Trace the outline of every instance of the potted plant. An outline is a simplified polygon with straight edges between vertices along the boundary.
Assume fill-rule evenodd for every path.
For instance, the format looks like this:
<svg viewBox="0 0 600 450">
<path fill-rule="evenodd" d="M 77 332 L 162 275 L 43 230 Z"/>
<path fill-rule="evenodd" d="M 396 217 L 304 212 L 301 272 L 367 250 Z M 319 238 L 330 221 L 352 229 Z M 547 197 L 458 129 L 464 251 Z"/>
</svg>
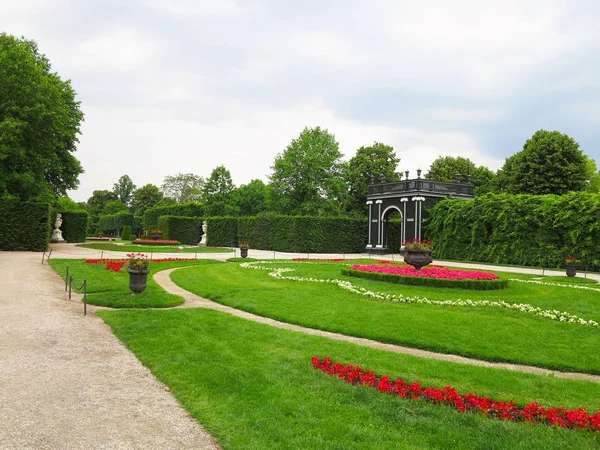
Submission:
<svg viewBox="0 0 600 450">
<path fill-rule="evenodd" d="M 149 235 L 150 239 L 155 240 L 157 240 L 162 239 L 163 233 L 162 235 L 162 230 L 157 227 L 151 227 L 149 230 Z"/>
<path fill-rule="evenodd" d="M 577 269 L 579 266 L 581 261 L 575 256 L 571 255 L 567 256 L 566 256 L 565 260 L 566 272 L 567 276 L 572 277 L 576 276 Z"/>
<path fill-rule="evenodd" d="M 416 238 L 412 241 L 405 241 L 403 244 L 404 252 L 404 261 L 408 264 L 412 265 L 416 270 L 420 270 L 420 268 L 432 263 L 431 251 L 432 251 L 434 243 L 426 239 L 421 240 Z"/>
<path fill-rule="evenodd" d="M 147 275 L 149 272 L 148 265 L 149 267 L 149 258 L 145 255 L 141 253 L 132 253 L 127 255 L 129 259 L 126 264 L 126 267 L 130 275 L 130 282 L 129 286 L 130 290 L 136 294 L 143 292 L 147 286 Z"/>
<path fill-rule="evenodd" d="M 243 241 L 239 242 L 240 253 L 242 258 L 246 258 L 248 255 L 249 243 L 246 241 Z"/>
</svg>

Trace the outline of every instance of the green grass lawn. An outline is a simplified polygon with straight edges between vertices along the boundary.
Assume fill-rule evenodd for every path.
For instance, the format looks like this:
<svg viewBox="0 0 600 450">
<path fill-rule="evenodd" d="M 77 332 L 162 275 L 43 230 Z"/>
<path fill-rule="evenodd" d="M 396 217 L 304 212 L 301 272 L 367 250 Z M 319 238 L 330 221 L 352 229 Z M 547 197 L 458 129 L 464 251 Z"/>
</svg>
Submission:
<svg viewBox="0 0 600 450">
<path fill-rule="evenodd" d="M 75 246 L 86 248 L 108 251 L 130 252 L 161 253 L 227 253 L 234 252 L 234 250 L 229 248 L 198 246 L 182 246 L 182 250 L 179 245 L 172 246 L 166 245 L 153 245 L 133 244 L 129 241 L 120 241 L 116 242 L 91 242 L 83 244 L 78 244 Z"/>
<path fill-rule="evenodd" d="M 175 306 L 183 303 L 184 299 L 180 296 L 169 294 L 152 279 L 152 274 L 162 270 L 178 267 L 196 265 L 219 264 L 214 260 L 195 260 L 156 262 L 149 263 L 151 271 L 148 275 L 147 287 L 144 292 L 134 295 L 129 288 L 129 275 L 124 267 L 119 273 L 107 270 L 105 264 L 89 264 L 82 260 L 64 259 L 50 259 L 49 264 L 65 281 L 67 265 L 69 269 L 69 274 L 74 280 L 73 287 L 80 287 L 85 279 L 87 286 L 87 303 L 94 305 L 118 308 L 162 308 Z"/>
<path fill-rule="evenodd" d="M 600 329 L 573 324 L 561 323 L 519 312 L 501 309 L 465 307 L 445 307 L 417 304 L 395 304 L 369 298 L 345 291 L 333 285 L 274 279 L 264 271 L 241 268 L 236 262 L 177 270 L 171 276 L 174 281 L 184 288 L 199 295 L 230 306 L 260 315 L 291 323 L 380 341 L 492 361 L 504 361 L 557 369 L 600 374 Z M 291 267 L 296 270 L 289 275 L 325 279 L 347 279 L 352 283 L 374 291 L 417 296 L 438 300 L 502 300 L 512 303 L 526 303 L 546 309 L 556 309 L 578 315 L 586 319 L 600 321 L 600 293 L 561 287 L 543 286 L 511 282 L 507 289 L 499 291 L 477 291 L 397 285 L 342 276 L 339 272 L 343 264 L 303 264 L 281 263 L 279 267 Z M 538 277 L 498 272 L 499 277 L 525 279 Z M 565 275 L 564 282 L 570 283 Z"/>
<path fill-rule="evenodd" d="M 502 422 L 471 413 L 460 413 L 450 408 L 421 401 L 405 400 L 364 387 L 352 386 L 312 369 L 310 356 L 329 356 L 335 361 L 358 364 L 379 374 L 440 388 L 450 384 L 461 393 L 472 393 L 506 401 L 513 399 L 519 406 L 535 401 L 545 406 L 573 408 L 586 407 L 590 413 L 600 410 L 600 384 L 574 381 L 424 359 L 386 352 L 274 328 L 210 310 L 187 310 L 103 311 L 97 313 L 112 327 L 113 331 L 160 380 L 167 384 L 186 410 L 214 435 L 223 449 L 469 449 L 473 448 L 516 449 L 596 449 L 600 447 L 600 433 L 584 432 L 531 424 Z M 265 297 L 278 296 L 288 305 L 289 291 L 298 291 L 291 308 L 307 309 L 299 299 L 317 295 L 305 290 L 299 282 L 291 289 L 284 283 L 268 279 L 262 272 L 238 269 L 233 263 L 185 269 L 187 278 L 193 274 L 206 278 L 210 291 L 215 291 L 219 272 L 225 275 L 235 288 L 232 294 L 238 302 L 237 286 L 246 283 L 254 305 L 265 304 Z M 336 300 L 330 300 L 331 291 L 323 289 L 319 298 L 324 305 L 341 309 Z M 393 310 L 389 308 L 390 320 L 394 320 Z M 342 301 L 352 303 L 350 296 Z M 221 296 L 231 295 L 219 290 Z M 324 317 L 322 323 L 331 325 Z M 265 296 L 257 296 L 262 289 Z M 480 319 L 475 315 L 472 322 Z"/>
</svg>

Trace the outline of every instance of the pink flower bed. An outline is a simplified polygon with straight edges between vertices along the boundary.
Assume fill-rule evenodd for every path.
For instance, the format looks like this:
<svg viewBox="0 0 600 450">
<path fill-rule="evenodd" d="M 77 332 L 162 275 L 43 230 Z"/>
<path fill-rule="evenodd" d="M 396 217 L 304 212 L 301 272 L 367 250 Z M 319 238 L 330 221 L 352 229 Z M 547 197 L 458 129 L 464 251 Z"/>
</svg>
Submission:
<svg viewBox="0 0 600 450">
<path fill-rule="evenodd" d="M 411 266 L 391 266 L 367 265 L 353 264 L 350 269 L 362 272 L 375 272 L 401 276 L 447 279 L 452 280 L 463 280 L 467 279 L 476 280 L 495 280 L 499 278 L 496 274 L 488 272 L 477 271 L 455 270 L 442 267 L 424 267 L 417 271 Z"/>
<path fill-rule="evenodd" d="M 354 366 L 350 364 L 332 363 L 330 358 L 321 359 L 313 356 L 312 361 L 313 367 L 337 378 L 342 379 L 351 384 L 358 384 L 369 387 L 374 387 L 381 393 L 387 393 L 399 396 L 404 399 L 423 400 L 453 407 L 460 412 L 472 412 L 481 413 L 491 418 L 516 422 L 528 422 L 596 432 L 600 432 L 600 411 L 589 415 L 584 407 L 576 410 L 569 410 L 562 408 L 550 408 L 542 407 L 536 401 L 521 408 L 511 400 L 509 402 L 497 401 L 469 393 L 465 395 L 458 394 L 454 388 L 447 386 L 442 389 L 428 387 L 424 388 L 416 381 L 410 384 L 401 379 L 392 380 L 387 376 L 378 377 L 370 370 L 362 370 L 360 366 Z"/>
</svg>

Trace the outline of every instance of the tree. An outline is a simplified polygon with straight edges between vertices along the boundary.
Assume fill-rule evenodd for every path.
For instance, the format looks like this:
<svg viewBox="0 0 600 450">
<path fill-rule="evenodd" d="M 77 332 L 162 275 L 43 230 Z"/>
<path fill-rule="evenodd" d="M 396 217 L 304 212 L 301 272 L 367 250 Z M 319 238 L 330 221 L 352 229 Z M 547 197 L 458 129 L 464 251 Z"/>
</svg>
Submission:
<svg viewBox="0 0 600 450">
<path fill-rule="evenodd" d="M 522 150 L 506 159 L 505 163 L 499 174 L 499 185 L 501 190 L 516 194 L 531 194 L 535 195 L 554 194 L 561 195 L 573 191 L 580 191 L 584 189 L 588 180 L 587 159 L 574 139 L 557 131 L 539 130 L 525 143 Z"/>
<path fill-rule="evenodd" d="M 131 204 L 133 193 L 136 187 L 130 177 L 126 174 L 119 178 L 118 182 L 113 185 L 113 191 L 117 196 L 119 201 L 128 206 Z"/>
<path fill-rule="evenodd" d="M 0 33 L 0 198 L 14 198 L 22 200 L 35 200 L 50 201 L 66 194 L 66 190 L 78 188 L 78 177 L 83 171 L 80 162 L 71 154 L 76 151 L 77 136 L 80 132 L 80 124 L 83 118 L 79 102 L 75 100 L 75 91 L 71 88 L 70 81 L 64 81 L 55 73 L 51 73 L 50 61 L 39 52 L 35 41 L 16 38 L 5 33 Z"/>
<path fill-rule="evenodd" d="M 280 213 L 287 214 L 314 215 L 327 215 L 338 214 L 341 209 L 340 205 L 346 188 L 342 175 L 343 165 L 341 161 L 342 155 L 339 150 L 339 145 L 334 136 L 324 129 L 317 127 L 312 129 L 306 128 L 302 131 L 297 139 L 292 140 L 283 153 L 277 155 L 272 166 L 273 172 L 270 177 L 274 205 Z"/>
<path fill-rule="evenodd" d="M 232 201 L 241 216 L 254 216 L 262 212 L 266 211 L 267 186 L 259 179 L 251 180 L 248 184 L 240 186 L 232 192 Z"/>
<path fill-rule="evenodd" d="M 133 191 L 132 207 L 134 211 L 134 216 L 141 217 L 147 209 L 149 209 L 157 205 L 164 197 L 162 193 L 158 187 L 152 184 L 147 184 Z"/>
<path fill-rule="evenodd" d="M 204 185 L 204 178 L 190 173 L 186 174 L 180 174 L 165 177 L 161 188 L 165 196 L 172 198 L 178 203 L 199 202 L 203 200 L 202 196 Z"/>
<path fill-rule="evenodd" d="M 114 214 L 118 212 L 127 212 L 129 211 L 127 207 L 124 203 L 119 200 L 111 200 L 107 202 L 106 203 L 102 209 L 102 213 L 103 215 L 110 214 Z"/>
<path fill-rule="evenodd" d="M 454 157 L 450 156 L 444 157 L 439 156 L 432 164 L 426 176 L 427 179 L 448 182 L 455 182 L 457 174 L 463 175 L 463 179 L 470 174 L 471 181 L 475 186 L 475 194 L 480 195 L 495 190 L 495 179 L 496 175 L 488 168 L 484 166 L 477 166 L 470 159 L 462 157 Z"/>
<path fill-rule="evenodd" d="M 355 212 L 365 216 L 367 210 L 365 205 L 370 177 L 374 176 L 378 182 L 382 174 L 387 181 L 396 181 L 400 180 L 400 175 L 396 173 L 396 169 L 400 160 L 397 156 L 392 147 L 381 143 L 375 142 L 372 146 L 364 147 L 360 147 L 356 152 L 355 156 L 351 158 L 344 168 L 344 178 L 348 186 L 348 190 L 346 204 L 346 210 L 350 212 Z"/>
<path fill-rule="evenodd" d="M 230 173 L 223 165 L 219 165 L 211 173 L 210 177 L 206 181 L 204 187 L 204 196 L 206 207 L 206 214 L 213 216 L 235 215 L 239 212 L 232 203 L 231 195 L 234 189 Z"/>
<path fill-rule="evenodd" d="M 103 210 L 107 202 L 112 201 L 118 200 L 117 195 L 113 192 L 106 190 L 94 190 L 92 197 L 89 198 L 87 202 L 90 214 L 97 216 L 103 213 Z"/>
</svg>

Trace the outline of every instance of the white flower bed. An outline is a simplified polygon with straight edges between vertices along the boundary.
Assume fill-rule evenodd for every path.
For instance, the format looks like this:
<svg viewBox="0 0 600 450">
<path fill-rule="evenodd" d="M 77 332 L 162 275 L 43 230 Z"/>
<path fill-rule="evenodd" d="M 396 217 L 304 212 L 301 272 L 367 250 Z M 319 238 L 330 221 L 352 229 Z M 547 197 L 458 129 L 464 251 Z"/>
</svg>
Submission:
<svg viewBox="0 0 600 450">
<path fill-rule="evenodd" d="M 269 276 L 279 279 L 308 282 L 334 284 L 345 290 L 364 296 L 395 303 L 413 303 L 440 306 L 479 307 L 487 307 L 507 309 L 535 315 L 555 321 L 579 324 L 584 326 L 599 327 L 599 323 L 593 320 L 587 320 L 567 312 L 555 310 L 546 310 L 523 303 L 514 304 L 503 301 L 491 301 L 485 300 L 475 301 L 467 299 L 449 300 L 430 300 L 425 297 L 412 297 L 371 291 L 354 285 L 350 281 L 335 279 L 320 279 L 290 276 L 283 275 L 296 270 L 291 268 L 271 268 L 260 264 L 321 264 L 319 263 L 308 263 L 300 261 L 259 261 L 240 264 L 240 267 L 269 271 Z M 559 284 L 522 280 L 516 280 L 530 283 L 564 286 Z M 594 291 L 599 289 L 587 288 Z"/>
</svg>

